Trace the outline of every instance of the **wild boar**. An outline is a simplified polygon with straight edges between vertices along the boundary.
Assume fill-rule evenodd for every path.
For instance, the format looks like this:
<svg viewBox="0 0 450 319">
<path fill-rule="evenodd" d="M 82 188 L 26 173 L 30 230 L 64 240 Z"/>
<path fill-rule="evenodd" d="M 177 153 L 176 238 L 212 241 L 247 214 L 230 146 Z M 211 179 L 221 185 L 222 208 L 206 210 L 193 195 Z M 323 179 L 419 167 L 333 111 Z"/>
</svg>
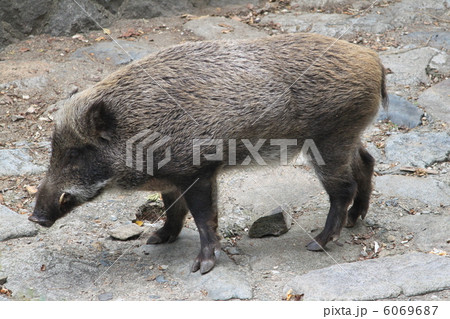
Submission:
<svg viewBox="0 0 450 319">
<path fill-rule="evenodd" d="M 188 43 L 168 48 L 125 66 L 94 86 L 71 98 L 60 111 L 52 138 L 52 151 L 49 169 L 39 189 L 34 211 L 29 219 L 44 226 L 49 226 L 80 204 L 93 199 L 108 187 L 140 188 L 161 191 L 167 217 L 165 225 L 150 236 L 147 243 L 156 244 L 175 241 L 182 228 L 186 214 L 190 211 L 199 230 L 201 249 L 192 267 L 193 272 L 207 273 L 214 267 L 220 247 L 217 231 L 217 218 L 215 178 L 217 172 L 223 165 L 248 165 L 250 146 L 254 146 L 252 156 L 272 162 L 280 153 L 281 143 L 262 144 L 258 141 L 297 141 L 288 145 L 287 156 L 290 160 L 306 141 L 312 141 L 320 154 L 321 160 L 311 159 L 316 172 L 329 196 L 330 208 L 324 229 L 306 248 L 315 251 L 322 250 L 329 241 L 337 240 L 343 226 L 353 227 L 358 217 L 364 218 L 369 206 L 374 160 L 361 144 L 360 135 L 373 120 L 382 104 L 387 105 L 384 68 L 376 54 L 370 50 L 344 41 L 313 34 L 296 34 L 241 41 L 217 41 Z"/>
</svg>

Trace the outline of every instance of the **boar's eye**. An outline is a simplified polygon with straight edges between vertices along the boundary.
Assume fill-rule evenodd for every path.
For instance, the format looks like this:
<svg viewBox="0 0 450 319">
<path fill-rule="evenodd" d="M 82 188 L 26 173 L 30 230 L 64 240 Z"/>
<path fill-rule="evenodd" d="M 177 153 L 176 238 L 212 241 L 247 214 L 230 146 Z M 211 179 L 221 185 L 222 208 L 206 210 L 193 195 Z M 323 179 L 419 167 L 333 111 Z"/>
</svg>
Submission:
<svg viewBox="0 0 450 319">
<path fill-rule="evenodd" d="M 70 160 L 76 159 L 80 154 L 80 150 L 73 148 L 71 149 L 69 149 L 67 155 Z"/>
</svg>

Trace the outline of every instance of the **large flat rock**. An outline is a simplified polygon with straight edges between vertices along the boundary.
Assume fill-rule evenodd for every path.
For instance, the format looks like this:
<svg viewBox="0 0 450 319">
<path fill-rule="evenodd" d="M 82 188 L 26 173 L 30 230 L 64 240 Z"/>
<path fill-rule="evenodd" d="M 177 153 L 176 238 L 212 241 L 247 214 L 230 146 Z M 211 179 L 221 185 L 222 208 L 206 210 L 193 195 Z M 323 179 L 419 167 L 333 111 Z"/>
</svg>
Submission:
<svg viewBox="0 0 450 319">
<path fill-rule="evenodd" d="M 31 157 L 26 149 L 2 149 L 0 152 L 0 176 L 7 176 L 29 174 L 38 174 L 43 172 L 46 170 L 45 167 L 34 164 Z"/>
<path fill-rule="evenodd" d="M 157 47 L 150 45 L 146 45 L 129 41 L 119 40 L 109 42 L 100 42 L 88 47 L 84 47 L 77 50 L 71 55 L 71 59 L 83 59 L 83 60 L 95 58 L 101 60 L 110 60 L 117 65 L 122 65 L 130 63 L 131 61 L 140 59 L 151 53 L 158 51 Z"/>
<path fill-rule="evenodd" d="M 398 85 L 417 85 L 421 83 L 430 83 L 430 80 L 426 73 L 426 68 L 433 57 L 439 53 L 439 51 L 433 48 L 427 47 L 403 51 L 393 51 L 395 52 L 387 51 L 379 55 L 385 67 L 390 69 L 392 73 L 387 75 L 387 79 L 388 83 L 392 83 Z"/>
<path fill-rule="evenodd" d="M 426 111 L 431 115 L 432 119 L 446 122 L 450 124 L 450 94 L 449 96 L 450 88 L 450 79 L 447 79 L 433 86 L 425 91 L 419 96 L 418 103 L 425 108 Z"/>
<path fill-rule="evenodd" d="M 206 16 L 191 20 L 184 24 L 184 28 L 192 31 L 196 35 L 208 40 L 231 39 L 246 39 L 261 38 L 269 35 L 244 23 L 223 17 L 212 17 Z"/>
<path fill-rule="evenodd" d="M 265 16 L 261 19 L 261 23 L 272 23 L 279 24 L 283 30 L 289 33 L 302 32 L 308 32 L 321 34 L 323 35 L 337 37 L 350 30 L 351 24 L 348 19 L 348 16 L 343 14 L 330 14 L 306 13 L 303 14 L 293 13 L 280 14 L 272 13 Z"/>
<path fill-rule="evenodd" d="M 450 205 L 450 186 L 437 180 L 430 178 L 423 178 L 407 176 L 391 175 L 385 175 L 383 176 L 376 177 L 375 182 L 375 189 L 388 196 L 397 196 L 405 198 L 416 199 L 427 204 L 437 206 L 443 205 L 447 206 Z"/>
<path fill-rule="evenodd" d="M 284 288 L 285 293 L 291 289 L 297 294 L 304 294 L 304 300 L 370 300 L 392 298 L 400 295 L 413 296 L 450 288 L 450 259 L 446 257 L 420 253 L 411 253 L 409 254 L 338 265 L 312 271 L 304 275 L 294 277 Z"/>
<path fill-rule="evenodd" d="M 0 242 L 15 238 L 35 236 L 38 231 L 36 227 L 32 222 L 28 221 L 27 216 L 18 214 L 6 207 L 0 204 Z"/>
<path fill-rule="evenodd" d="M 386 160 L 392 163 L 397 163 L 403 166 L 425 167 L 437 162 L 442 162 L 447 160 L 450 152 L 450 137 L 448 133 L 444 132 L 415 132 L 414 131 L 407 133 L 401 133 L 393 135 L 387 139 L 385 146 Z"/>
</svg>

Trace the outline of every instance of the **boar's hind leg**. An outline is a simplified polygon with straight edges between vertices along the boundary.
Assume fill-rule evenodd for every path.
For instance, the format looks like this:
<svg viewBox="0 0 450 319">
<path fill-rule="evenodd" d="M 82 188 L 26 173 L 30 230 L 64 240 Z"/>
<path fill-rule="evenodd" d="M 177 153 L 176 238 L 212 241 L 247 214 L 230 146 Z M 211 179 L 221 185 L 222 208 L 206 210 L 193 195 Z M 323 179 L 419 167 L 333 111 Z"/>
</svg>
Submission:
<svg viewBox="0 0 450 319">
<path fill-rule="evenodd" d="M 357 183 L 357 192 L 353 204 L 348 213 L 346 227 L 353 227 L 360 215 L 362 219 L 366 216 L 369 205 L 370 196 L 372 189 L 372 178 L 375 161 L 373 157 L 361 146 L 360 146 L 355 154 L 352 163 L 352 167 L 353 175 Z"/>
<path fill-rule="evenodd" d="M 215 176 L 210 176 L 206 177 L 201 177 L 184 195 L 188 206 L 199 231 L 201 248 L 200 252 L 194 262 L 192 268 L 192 272 L 196 272 L 198 269 L 203 274 L 207 273 L 214 267 L 216 260 L 220 252 L 220 245 L 219 238 L 216 232 L 217 230 L 217 210 L 215 198 Z"/>
<path fill-rule="evenodd" d="M 188 211 L 185 200 L 181 196 L 181 192 L 177 190 L 169 193 L 163 193 L 162 196 L 164 204 L 166 211 L 166 215 L 167 219 L 163 227 L 154 232 L 148 240 L 146 244 L 156 244 L 168 242 L 170 243 L 174 241 L 177 237 L 181 231 L 184 223 L 184 219 Z"/>
<path fill-rule="evenodd" d="M 321 251 L 329 241 L 336 241 L 339 237 L 341 231 L 346 222 L 348 208 L 354 198 L 357 188 L 357 184 L 353 177 L 350 162 L 350 155 L 353 152 L 348 152 L 342 147 L 337 147 L 334 145 L 327 147 L 319 148 L 326 165 L 320 165 L 313 163 L 322 183 L 329 196 L 330 204 L 330 208 L 323 231 L 318 235 L 307 245 L 307 249 L 313 251 Z"/>
</svg>

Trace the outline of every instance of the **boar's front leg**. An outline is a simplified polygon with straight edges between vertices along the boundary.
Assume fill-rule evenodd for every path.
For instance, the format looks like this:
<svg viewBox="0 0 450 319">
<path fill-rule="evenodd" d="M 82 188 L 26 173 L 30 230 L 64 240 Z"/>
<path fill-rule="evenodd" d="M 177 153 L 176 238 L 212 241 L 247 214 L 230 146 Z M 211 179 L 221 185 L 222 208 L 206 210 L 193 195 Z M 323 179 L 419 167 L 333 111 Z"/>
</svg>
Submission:
<svg viewBox="0 0 450 319">
<path fill-rule="evenodd" d="M 168 242 L 169 243 L 173 242 L 177 238 L 183 227 L 185 217 L 188 211 L 185 201 L 180 191 L 176 190 L 168 193 L 163 193 L 162 196 L 164 204 L 166 211 L 166 221 L 163 227 L 154 232 L 148 240 L 146 244 L 156 244 Z"/>
<path fill-rule="evenodd" d="M 187 204 L 198 228 L 200 237 L 201 249 L 192 267 L 192 272 L 196 272 L 198 269 L 203 274 L 207 273 L 214 267 L 220 252 L 220 245 L 219 238 L 217 234 L 217 212 L 215 190 L 216 192 L 214 176 L 200 177 L 188 190 L 184 196 Z"/>
</svg>

